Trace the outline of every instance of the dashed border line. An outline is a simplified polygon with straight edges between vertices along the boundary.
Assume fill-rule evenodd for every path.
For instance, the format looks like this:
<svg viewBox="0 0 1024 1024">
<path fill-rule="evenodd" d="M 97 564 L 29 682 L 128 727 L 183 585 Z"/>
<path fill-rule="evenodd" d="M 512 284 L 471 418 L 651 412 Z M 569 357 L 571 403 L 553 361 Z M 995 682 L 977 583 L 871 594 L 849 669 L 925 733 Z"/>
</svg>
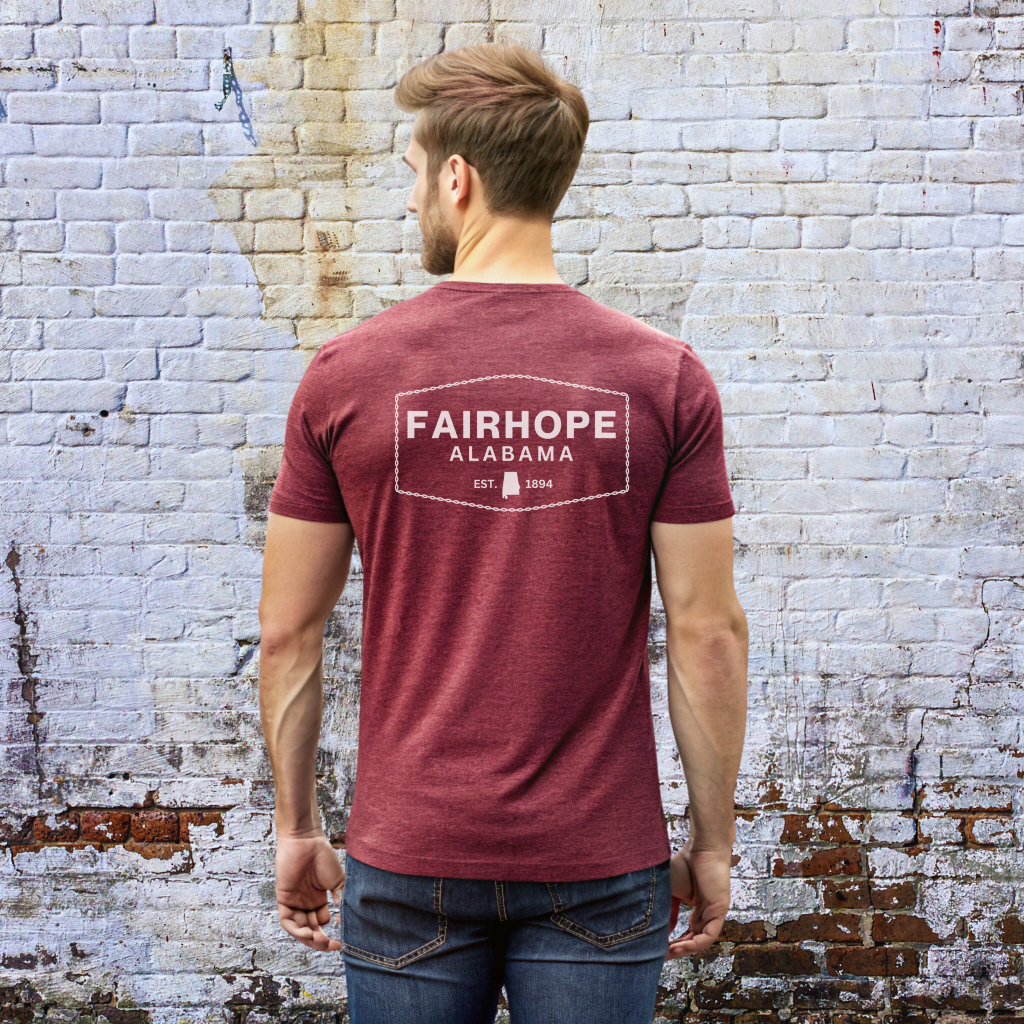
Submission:
<svg viewBox="0 0 1024 1024">
<path fill-rule="evenodd" d="M 504 513 L 528 512 L 557 507 L 627 493 L 629 489 L 629 394 L 624 392 L 523 374 L 499 374 L 397 393 L 395 397 L 395 492 L 401 494 Z M 626 474 L 625 489 L 536 506 L 516 508 L 484 505 L 478 503 L 402 490 L 399 485 L 399 397 L 491 380 L 515 378 L 532 380 L 622 396 L 625 400 L 626 408 L 625 422 L 626 426 Z"/>
</svg>

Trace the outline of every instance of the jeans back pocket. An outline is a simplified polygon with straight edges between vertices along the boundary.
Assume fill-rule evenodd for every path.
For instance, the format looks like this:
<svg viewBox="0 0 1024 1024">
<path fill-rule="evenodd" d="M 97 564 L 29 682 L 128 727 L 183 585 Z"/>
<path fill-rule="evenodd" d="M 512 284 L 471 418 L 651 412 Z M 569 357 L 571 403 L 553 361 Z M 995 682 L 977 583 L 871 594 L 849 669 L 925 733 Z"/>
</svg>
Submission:
<svg viewBox="0 0 1024 1024">
<path fill-rule="evenodd" d="M 642 935 L 651 924 L 655 900 L 658 865 L 623 874 L 593 880 L 547 883 L 553 907 L 551 920 L 562 929 L 602 948 L 608 948 Z"/>
<path fill-rule="evenodd" d="M 342 898 L 342 953 L 389 968 L 399 969 L 437 949 L 446 941 L 447 918 L 443 910 L 443 878 L 401 874 L 377 868 L 357 860 L 349 854 L 346 858 L 346 877 Z"/>
</svg>

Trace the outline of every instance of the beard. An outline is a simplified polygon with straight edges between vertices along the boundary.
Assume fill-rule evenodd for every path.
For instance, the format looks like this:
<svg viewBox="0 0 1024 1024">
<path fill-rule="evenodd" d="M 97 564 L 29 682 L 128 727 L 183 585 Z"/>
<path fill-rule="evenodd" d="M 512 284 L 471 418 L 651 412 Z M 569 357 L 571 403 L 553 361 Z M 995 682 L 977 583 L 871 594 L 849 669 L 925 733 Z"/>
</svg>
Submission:
<svg viewBox="0 0 1024 1024">
<path fill-rule="evenodd" d="M 423 242 L 421 264 L 427 273 L 437 276 L 453 273 L 455 267 L 455 261 L 458 245 L 458 238 L 443 216 L 438 199 L 439 185 L 434 181 L 428 191 L 427 199 L 423 207 L 419 212 L 419 220 Z"/>
</svg>

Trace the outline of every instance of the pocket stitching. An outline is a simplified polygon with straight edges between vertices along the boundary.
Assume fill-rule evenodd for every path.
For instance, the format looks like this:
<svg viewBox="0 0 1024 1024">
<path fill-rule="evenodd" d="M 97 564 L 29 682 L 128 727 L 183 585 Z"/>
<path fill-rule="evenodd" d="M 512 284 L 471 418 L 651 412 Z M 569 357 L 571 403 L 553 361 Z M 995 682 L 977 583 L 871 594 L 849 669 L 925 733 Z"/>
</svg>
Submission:
<svg viewBox="0 0 1024 1024">
<path fill-rule="evenodd" d="M 434 883 L 433 907 L 438 917 L 438 935 L 419 947 L 397 958 L 391 958 L 362 949 L 346 942 L 342 942 L 342 951 L 363 959 L 389 967 L 398 969 L 436 949 L 446 941 L 447 925 L 447 915 L 442 911 L 443 878 L 438 877 Z"/>
<path fill-rule="evenodd" d="M 648 928 L 652 917 L 656 886 L 656 866 L 650 867 L 651 881 L 646 912 L 643 920 L 628 928 L 605 936 L 599 935 L 574 921 L 562 912 L 563 905 L 553 883 L 546 883 L 554 908 L 550 919 L 564 930 L 602 948 L 609 947 L 641 934 Z"/>
</svg>

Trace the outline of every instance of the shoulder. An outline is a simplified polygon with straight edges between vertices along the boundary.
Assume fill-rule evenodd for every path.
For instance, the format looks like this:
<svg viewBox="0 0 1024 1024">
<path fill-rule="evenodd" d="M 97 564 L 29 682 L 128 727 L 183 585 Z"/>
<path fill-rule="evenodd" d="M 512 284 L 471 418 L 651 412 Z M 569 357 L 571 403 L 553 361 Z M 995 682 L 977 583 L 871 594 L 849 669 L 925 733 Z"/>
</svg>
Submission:
<svg viewBox="0 0 1024 1024">
<path fill-rule="evenodd" d="M 625 312 L 603 304 L 581 292 L 580 296 L 595 324 L 615 335 L 620 345 L 624 344 L 637 356 L 646 356 L 658 362 L 666 369 L 671 368 L 681 373 L 706 371 L 694 348 L 688 343 Z"/>
<path fill-rule="evenodd" d="M 414 334 L 421 334 L 439 312 L 437 297 L 429 289 L 409 298 L 391 302 L 388 306 L 352 327 L 330 338 L 321 345 L 306 372 L 325 374 L 341 369 L 352 372 L 369 363 L 377 364 L 397 342 Z"/>
</svg>

